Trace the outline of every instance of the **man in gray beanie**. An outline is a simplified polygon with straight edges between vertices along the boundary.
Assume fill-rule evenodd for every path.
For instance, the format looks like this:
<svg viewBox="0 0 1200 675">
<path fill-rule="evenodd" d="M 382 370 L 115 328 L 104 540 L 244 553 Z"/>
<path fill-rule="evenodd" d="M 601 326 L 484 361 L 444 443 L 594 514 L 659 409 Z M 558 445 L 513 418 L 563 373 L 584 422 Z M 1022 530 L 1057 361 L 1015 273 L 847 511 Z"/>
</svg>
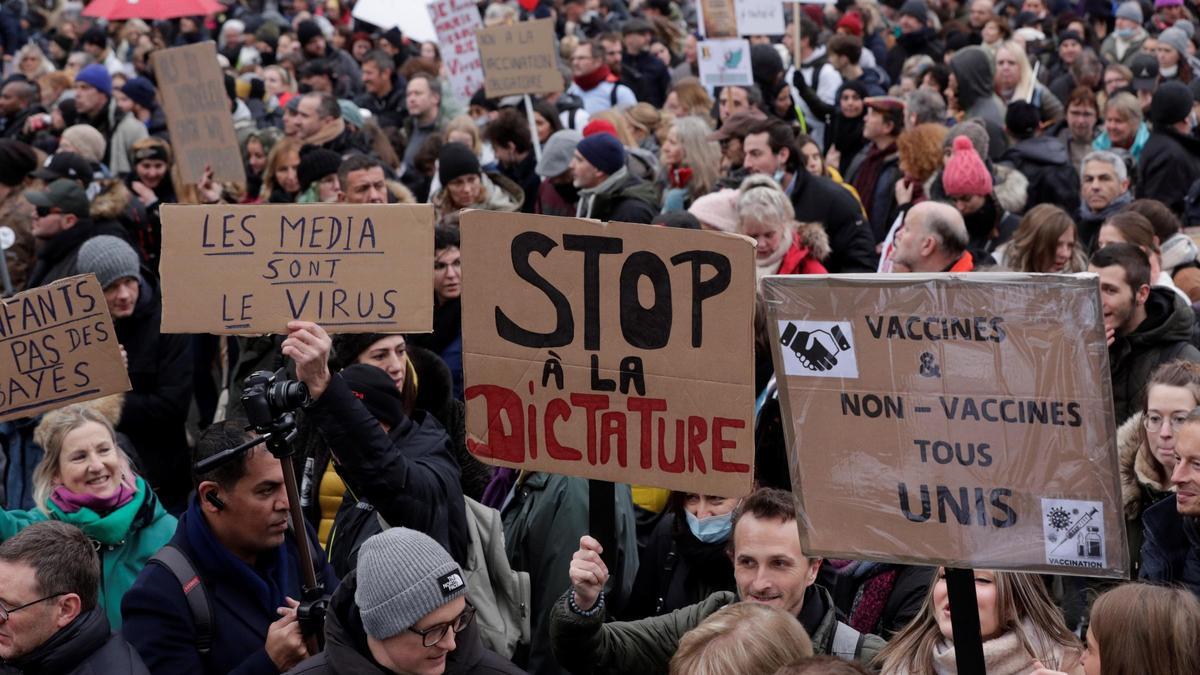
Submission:
<svg viewBox="0 0 1200 675">
<path fill-rule="evenodd" d="M 421 532 L 405 528 L 393 528 L 367 539 L 360 548 L 356 570 L 348 574 L 332 597 L 325 624 L 326 650 L 302 663 L 289 672 L 304 675 L 333 674 L 340 675 L 382 673 L 436 675 L 443 673 L 522 673 L 520 669 L 482 646 L 474 619 L 475 609 L 467 601 L 466 575 L 440 544 Z"/>
<path fill-rule="evenodd" d="M 572 129 L 564 129 L 554 133 L 548 140 L 543 149 L 541 158 L 536 165 L 536 172 L 542 179 L 538 190 L 534 208 L 534 213 L 559 216 L 575 216 L 578 199 L 578 190 L 573 183 L 574 176 L 569 167 L 576 147 L 582 139 L 582 133 Z"/>
<path fill-rule="evenodd" d="M 1118 63 L 1132 68 L 1132 60 L 1140 52 L 1148 36 L 1143 26 L 1144 19 L 1142 9 L 1138 2 L 1131 0 L 1118 5 L 1115 17 L 1115 30 L 1104 39 L 1101 48 L 1101 57 L 1110 63 Z"/>
</svg>

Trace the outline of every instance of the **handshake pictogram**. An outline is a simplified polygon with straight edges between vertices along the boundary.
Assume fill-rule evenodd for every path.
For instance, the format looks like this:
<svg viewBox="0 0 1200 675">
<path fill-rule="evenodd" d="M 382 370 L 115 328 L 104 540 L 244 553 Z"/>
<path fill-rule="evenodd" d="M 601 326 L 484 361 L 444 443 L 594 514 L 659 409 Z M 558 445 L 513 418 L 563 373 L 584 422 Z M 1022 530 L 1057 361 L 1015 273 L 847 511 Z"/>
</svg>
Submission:
<svg viewBox="0 0 1200 675">
<path fill-rule="evenodd" d="M 797 329 L 795 324 L 789 322 L 781 336 L 781 344 L 791 349 L 803 367 L 820 372 L 830 370 L 838 364 L 837 355 L 842 352 L 850 350 L 850 345 L 840 327 L 835 324 L 829 331 L 823 330 L 806 331 Z"/>
</svg>

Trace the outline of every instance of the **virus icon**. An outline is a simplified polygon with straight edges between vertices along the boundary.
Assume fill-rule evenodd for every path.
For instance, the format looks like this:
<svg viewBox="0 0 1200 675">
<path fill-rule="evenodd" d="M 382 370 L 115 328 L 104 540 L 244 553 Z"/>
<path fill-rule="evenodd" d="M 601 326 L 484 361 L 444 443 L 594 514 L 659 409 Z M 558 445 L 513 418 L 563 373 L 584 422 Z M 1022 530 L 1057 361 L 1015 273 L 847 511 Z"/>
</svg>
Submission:
<svg viewBox="0 0 1200 675">
<path fill-rule="evenodd" d="M 1068 513 L 1065 509 L 1059 507 L 1055 507 L 1049 510 L 1048 518 L 1048 522 L 1053 529 L 1064 530 L 1068 528 L 1070 524 L 1070 517 Z"/>
</svg>

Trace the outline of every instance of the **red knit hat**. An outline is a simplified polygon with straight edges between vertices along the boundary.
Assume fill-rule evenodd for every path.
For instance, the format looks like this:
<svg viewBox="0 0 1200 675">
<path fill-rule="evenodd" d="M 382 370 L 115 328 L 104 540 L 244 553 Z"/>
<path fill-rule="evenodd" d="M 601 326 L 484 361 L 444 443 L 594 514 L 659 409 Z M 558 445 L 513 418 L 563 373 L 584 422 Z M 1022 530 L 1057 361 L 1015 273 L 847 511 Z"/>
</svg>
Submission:
<svg viewBox="0 0 1200 675">
<path fill-rule="evenodd" d="M 947 196 L 986 196 L 991 194 L 993 185 L 992 177 L 967 136 L 959 136 L 954 139 L 952 156 L 946 162 L 942 177 L 943 188 Z"/>
<path fill-rule="evenodd" d="M 863 24 L 861 16 L 856 12 L 852 11 L 844 15 L 836 24 L 835 29 L 840 30 L 844 29 L 848 34 L 861 38 L 863 33 Z"/>
<path fill-rule="evenodd" d="M 601 119 L 597 119 L 589 122 L 584 128 L 582 132 L 583 137 L 589 137 L 596 134 L 603 133 L 608 133 L 615 137 L 617 136 L 617 131 L 613 123 L 607 120 Z"/>
</svg>

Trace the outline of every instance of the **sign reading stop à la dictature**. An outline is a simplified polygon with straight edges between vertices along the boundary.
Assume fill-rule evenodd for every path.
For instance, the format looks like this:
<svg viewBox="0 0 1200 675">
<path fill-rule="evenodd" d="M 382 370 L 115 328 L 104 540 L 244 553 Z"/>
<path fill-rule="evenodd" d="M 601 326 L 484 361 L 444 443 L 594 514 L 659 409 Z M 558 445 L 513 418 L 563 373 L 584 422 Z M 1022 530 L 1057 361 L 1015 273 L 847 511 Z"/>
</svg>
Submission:
<svg viewBox="0 0 1200 675">
<path fill-rule="evenodd" d="M 750 491 L 753 475 L 753 363 L 754 249 L 751 241 L 735 235 L 553 217 L 468 211 L 462 217 L 464 369 L 469 450 L 483 461 L 496 465 L 719 495 L 738 496 Z"/>
</svg>

